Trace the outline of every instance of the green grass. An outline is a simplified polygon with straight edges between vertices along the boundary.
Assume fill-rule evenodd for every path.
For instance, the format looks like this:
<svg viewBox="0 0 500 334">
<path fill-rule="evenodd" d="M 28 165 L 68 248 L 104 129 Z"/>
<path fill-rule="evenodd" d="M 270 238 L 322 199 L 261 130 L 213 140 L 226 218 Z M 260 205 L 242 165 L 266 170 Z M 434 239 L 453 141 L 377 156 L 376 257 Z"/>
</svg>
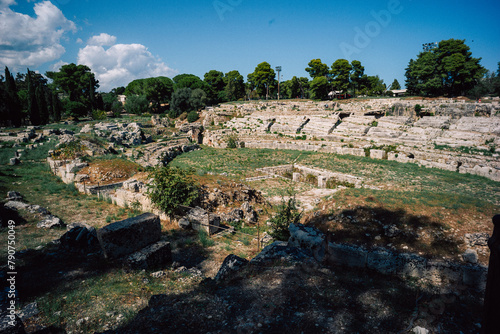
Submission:
<svg viewBox="0 0 500 334">
<path fill-rule="evenodd" d="M 175 159 L 171 164 L 182 168 L 195 168 L 216 173 L 228 172 L 242 178 L 255 175 L 255 168 L 295 163 L 347 174 L 363 178 L 366 184 L 382 187 L 390 186 L 408 191 L 421 191 L 433 192 L 438 191 L 445 194 L 456 195 L 466 198 L 478 199 L 500 205 L 500 182 L 493 181 L 483 177 L 469 174 L 464 174 L 433 168 L 426 168 L 410 163 L 400 163 L 395 161 L 371 159 L 367 157 L 287 150 L 255 149 L 244 148 L 232 150 L 218 149 L 203 147 L 204 149 L 183 154 Z"/>
</svg>

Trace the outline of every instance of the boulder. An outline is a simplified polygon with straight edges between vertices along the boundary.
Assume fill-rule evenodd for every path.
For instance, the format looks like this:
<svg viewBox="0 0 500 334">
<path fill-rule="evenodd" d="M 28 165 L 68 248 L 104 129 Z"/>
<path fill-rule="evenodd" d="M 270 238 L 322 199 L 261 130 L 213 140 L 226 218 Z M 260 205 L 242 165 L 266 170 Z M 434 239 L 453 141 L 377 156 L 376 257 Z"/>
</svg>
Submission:
<svg viewBox="0 0 500 334">
<path fill-rule="evenodd" d="M 227 256 L 223 262 L 223 263 L 220 268 L 215 277 L 215 281 L 218 282 L 224 279 L 229 276 L 233 273 L 236 272 L 246 265 L 249 261 L 243 258 L 237 256 L 233 254 L 232 254 L 228 256 Z"/>
<path fill-rule="evenodd" d="M 8 191 L 6 199 L 9 201 L 21 201 L 23 200 L 23 196 L 18 192 L 14 191 Z"/>
<path fill-rule="evenodd" d="M 41 221 L 37 224 L 38 229 L 39 228 L 43 228 L 48 229 L 59 227 L 64 227 L 65 225 L 60 218 L 57 217 L 52 215 L 48 215 Z"/>
<path fill-rule="evenodd" d="M 463 255 L 462 256 L 463 260 L 468 263 L 475 264 L 479 263 L 478 262 L 478 255 L 476 251 L 472 249 L 467 249 Z"/>
<path fill-rule="evenodd" d="M 202 230 L 209 234 L 214 234 L 219 230 L 220 222 L 220 216 L 213 214 L 209 213 L 205 210 L 199 207 L 191 209 L 186 216 L 179 220 L 179 226 L 183 228 L 191 228 L 198 231 Z"/>
<path fill-rule="evenodd" d="M 160 240 L 161 236 L 161 232 L 160 217 L 151 213 L 145 213 L 136 217 L 113 223 L 106 226 L 97 231 L 97 237 L 106 258 L 119 258 L 123 256 L 129 255 L 147 246 Z"/>
<path fill-rule="evenodd" d="M 12 158 L 9 161 L 9 165 L 13 166 L 16 165 L 20 164 L 20 160 L 16 157 Z"/>
<path fill-rule="evenodd" d="M 298 247 L 310 251 L 314 258 L 319 261 L 323 261 L 326 251 L 325 235 L 320 231 L 313 227 L 306 226 L 302 224 L 290 224 L 289 229 L 290 233 L 290 237 L 288 243 L 291 246 Z"/>
<path fill-rule="evenodd" d="M 70 252 L 80 253 L 87 254 L 96 253 L 100 251 L 100 246 L 97 237 L 96 230 L 94 227 L 76 226 L 73 222 L 72 226 L 74 226 L 59 239 L 60 243 L 60 248 Z"/>
<path fill-rule="evenodd" d="M 247 222 L 252 223 L 256 223 L 258 220 L 258 215 L 257 213 L 249 203 L 250 202 L 244 202 L 241 207 L 241 209 L 244 213 L 244 218 Z"/>
<path fill-rule="evenodd" d="M 27 209 L 29 206 L 29 205 L 23 202 L 14 200 L 11 200 L 4 204 L 4 207 L 15 210 Z"/>
<path fill-rule="evenodd" d="M 301 249 L 296 247 L 291 246 L 286 242 L 281 241 L 277 241 L 267 246 L 256 256 L 250 261 L 251 264 L 255 264 L 262 265 L 274 263 L 278 261 L 289 264 L 300 264 L 307 263 L 311 264 L 315 262 L 314 259 Z"/>
<path fill-rule="evenodd" d="M 170 242 L 164 241 L 159 241 L 136 252 L 132 254 L 126 259 L 126 263 L 130 268 L 135 269 L 147 269 L 147 270 L 160 268 L 171 263 L 172 259 L 171 247 Z"/>
</svg>

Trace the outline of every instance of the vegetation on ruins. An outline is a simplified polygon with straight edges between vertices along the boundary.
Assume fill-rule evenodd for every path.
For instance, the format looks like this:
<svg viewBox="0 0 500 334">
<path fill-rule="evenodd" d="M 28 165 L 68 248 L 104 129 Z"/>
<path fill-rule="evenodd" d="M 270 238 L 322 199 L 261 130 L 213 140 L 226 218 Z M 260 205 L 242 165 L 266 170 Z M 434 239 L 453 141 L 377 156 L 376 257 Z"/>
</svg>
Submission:
<svg viewBox="0 0 500 334">
<path fill-rule="evenodd" d="M 154 77 L 156 78 L 138 79 L 130 82 L 125 89 L 124 93 L 127 97 L 127 101 L 134 96 L 144 96 L 150 106 L 152 112 L 157 113 L 164 111 L 163 105 L 168 104 L 172 96 L 174 89 L 174 83 L 170 78 L 164 77 Z"/>
<path fill-rule="evenodd" d="M 275 240 L 284 241 L 288 241 L 290 235 L 289 228 L 290 224 L 299 224 L 302 217 L 302 212 L 298 211 L 296 200 L 293 196 L 286 200 L 283 197 L 281 204 L 278 206 L 276 214 L 271 218 L 270 217 L 269 221 L 271 228 L 269 233 Z"/>
<path fill-rule="evenodd" d="M 160 167 L 153 170 L 150 174 L 151 181 L 148 185 L 148 194 L 151 200 L 156 207 L 170 216 L 173 216 L 178 209 L 179 205 L 189 206 L 198 198 L 199 190 L 193 179 L 193 173 L 190 171 L 174 167 Z"/>
</svg>

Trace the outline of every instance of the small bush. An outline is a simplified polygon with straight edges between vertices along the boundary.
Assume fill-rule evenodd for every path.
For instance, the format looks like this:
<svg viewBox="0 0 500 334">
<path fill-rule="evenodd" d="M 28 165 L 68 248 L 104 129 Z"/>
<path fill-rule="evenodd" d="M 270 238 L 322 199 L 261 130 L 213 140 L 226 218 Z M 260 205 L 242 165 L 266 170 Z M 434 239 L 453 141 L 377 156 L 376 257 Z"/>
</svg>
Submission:
<svg viewBox="0 0 500 334">
<path fill-rule="evenodd" d="M 195 111 L 191 111 L 187 116 L 187 121 L 190 123 L 192 123 L 198 120 L 199 118 L 199 116 L 197 112 Z"/>
<path fill-rule="evenodd" d="M 101 110 L 95 110 L 93 111 L 92 112 L 92 119 L 95 120 L 103 120 L 107 118 L 107 115 L 105 111 Z"/>
<path fill-rule="evenodd" d="M 237 146 L 237 141 L 235 137 L 233 136 L 229 136 L 227 139 L 227 148 L 233 149 L 237 148 L 238 144 Z"/>
<path fill-rule="evenodd" d="M 301 221 L 302 212 L 299 212 L 296 206 L 296 201 L 294 197 L 292 197 L 286 202 L 283 198 L 282 202 L 278 208 L 278 213 L 269 220 L 271 225 L 271 230 L 269 234 L 276 240 L 282 241 L 286 241 L 290 238 L 289 227 L 290 224 L 297 224 Z"/>
</svg>

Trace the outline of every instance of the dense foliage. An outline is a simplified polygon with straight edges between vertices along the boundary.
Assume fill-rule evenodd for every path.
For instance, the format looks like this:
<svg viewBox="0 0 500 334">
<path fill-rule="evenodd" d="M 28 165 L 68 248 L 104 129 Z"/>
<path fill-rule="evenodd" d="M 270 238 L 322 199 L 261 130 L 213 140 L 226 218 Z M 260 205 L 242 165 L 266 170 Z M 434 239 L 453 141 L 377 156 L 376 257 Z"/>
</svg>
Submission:
<svg viewBox="0 0 500 334">
<path fill-rule="evenodd" d="M 148 185 L 148 194 L 151 200 L 157 208 L 161 210 L 172 217 L 180 205 L 189 206 L 198 198 L 199 189 L 193 180 L 191 172 L 175 167 L 161 167 L 154 170 L 150 175 L 152 181 Z"/>
<path fill-rule="evenodd" d="M 469 47 L 465 44 L 465 40 L 460 40 L 451 39 L 441 41 L 436 48 L 429 51 L 421 52 L 418 56 L 416 60 L 411 59 L 406 70 L 406 85 L 409 92 L 414 95 L 431 96 L 455 96 L 464 95 L 476 86 L 486 73 L 486 71 L 480 64 L 480 58 L 473 58 Z"/>
</svg>

